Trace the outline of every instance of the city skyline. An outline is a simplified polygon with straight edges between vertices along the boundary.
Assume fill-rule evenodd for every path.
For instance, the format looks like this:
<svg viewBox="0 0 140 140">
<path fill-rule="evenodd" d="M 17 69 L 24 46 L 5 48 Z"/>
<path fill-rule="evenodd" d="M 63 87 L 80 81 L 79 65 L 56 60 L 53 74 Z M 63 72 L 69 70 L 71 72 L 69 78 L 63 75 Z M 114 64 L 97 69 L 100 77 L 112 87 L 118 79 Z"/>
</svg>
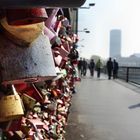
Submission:
<svg viewBox="0 0 140 140">
<path fill-rule="evenodd" d="M 80 49 L 81 53 L 81 56 L 88 58 L 93 54 L 98 55 L 99 55 L 104 58 L 108 58 L 109 56 L 110 31 L 110 30 L 115 29 L 121 30 L 122 32 L 122 48 L 121 53 L 123 57 L 126 57 L 131 55 L 135 53 L 140 53 L 140 41 L 139 37 L 140 27 L 140 19 L 139 15 L 140 11 L 139 4 L 140 6 L 140 1 L 138 0 L 134 0 L 133 4 L 130 0 L 105 0 L 107 1 L 101 0 L 87 0 L 85 4 L 82 6 L 87 7 L 89 3 L 96 3 L 94 7 L 92 7 L 89 9 L 79 9 L 79 20 L 78 18 L 79 24 L 78 29 L 81 30 L 85 28 L 86 28 L 91 32 L 89 33 L 79 32 L 78 34 L 80 39 L 79 44 Z M 83 47 L 80 46 L 85 46 Z"/>
</svg>

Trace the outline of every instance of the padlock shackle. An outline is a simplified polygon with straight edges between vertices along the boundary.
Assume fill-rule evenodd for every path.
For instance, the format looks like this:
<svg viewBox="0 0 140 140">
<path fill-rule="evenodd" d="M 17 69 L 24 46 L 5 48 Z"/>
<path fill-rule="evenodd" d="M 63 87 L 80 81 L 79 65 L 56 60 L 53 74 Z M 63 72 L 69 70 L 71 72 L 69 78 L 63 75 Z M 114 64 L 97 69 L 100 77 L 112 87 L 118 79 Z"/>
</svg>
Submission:
<svg viewBox="0 0 140 140">
<path fill-rule="evenodd" d="M 12 90 L 14 95 L 18 95 L 17 91 L 16 90 L 16 89 L 12 83 Z"/>
</svg>

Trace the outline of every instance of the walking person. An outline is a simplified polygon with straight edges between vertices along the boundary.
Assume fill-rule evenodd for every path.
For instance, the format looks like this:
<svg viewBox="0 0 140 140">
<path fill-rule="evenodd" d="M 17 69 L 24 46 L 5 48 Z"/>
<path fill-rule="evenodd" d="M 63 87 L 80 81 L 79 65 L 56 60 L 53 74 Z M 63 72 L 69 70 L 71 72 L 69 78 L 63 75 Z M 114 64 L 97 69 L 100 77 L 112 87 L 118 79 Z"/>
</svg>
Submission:
<svg viewBox="0 0 140 140">
<path fill-rule="evenodd" d="M 114 58 L 113 63 L 113 79 L 116 79 L 118 75 L 118 71 L 119 67 L 118 63 Z"/>
<path fill-rule="evenodd" d="M 78 62 L 78 71 L 81 76 L 82 74 L 82 65 L 83 61 L 81 57 L 80 60 Z"/>
<path fill-rule="evenodd" d="M 96 64 L 97 76 L 97 78 L 100 78 L 101 69 L 102 65 L 102 63 L 100 59 L 99 58 Z"/>
<path fill-rule="evenodd" d="M 111 77 L 113 68 L 113 63 L 111 57 L 110 57 L 106 64 L 108 74 L 108 78 L 110 81 Z"/>
<path fill-rule="evenodd" d="M 84 57 L 82 64 L 82 71 L 81 75 L 86 76 L 87 70 L 87 66 L 88 66 L 86 61 Z"/>
<path fill-rule="evenodd" d="M 89 64 L 90 76 L 92 76 L 93 78 L 94 74 L 95 64 L 94 59 L 91 59 L 90 63 Z"/>
</svg>

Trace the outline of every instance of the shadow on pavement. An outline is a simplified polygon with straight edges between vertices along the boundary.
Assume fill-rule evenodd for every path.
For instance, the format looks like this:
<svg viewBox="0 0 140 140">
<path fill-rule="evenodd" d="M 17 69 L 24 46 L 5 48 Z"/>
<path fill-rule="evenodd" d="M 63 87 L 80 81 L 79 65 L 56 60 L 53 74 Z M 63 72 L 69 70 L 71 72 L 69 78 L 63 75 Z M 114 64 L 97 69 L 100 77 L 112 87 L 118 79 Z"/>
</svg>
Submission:
<svg viewBox="0 0 140 140">
<path fill-rule="evenodd" d="M 139 104 L 129 106 L 128 108 L 130 109 L 134 109 L 138 107 L 140 107 L 140 103 L 137 103 Z"/>
</svg>

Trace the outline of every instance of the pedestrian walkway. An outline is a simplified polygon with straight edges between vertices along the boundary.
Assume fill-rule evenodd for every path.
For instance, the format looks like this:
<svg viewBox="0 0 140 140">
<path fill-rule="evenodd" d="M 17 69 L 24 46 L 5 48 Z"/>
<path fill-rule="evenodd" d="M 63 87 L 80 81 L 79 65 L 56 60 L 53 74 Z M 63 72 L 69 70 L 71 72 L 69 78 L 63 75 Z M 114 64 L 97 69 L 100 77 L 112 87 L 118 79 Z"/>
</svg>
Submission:
<svg viewBox="0 0 140 140">
<path fill-rule="evenodd" d="M 72 104 L 67 129 L 66 140 L 140 140 L 140 93 L 140 89 L 133 86 L 121 81 L 117 80 L 108 80 L 106 76 L 102 75 L 100 79 L 94 78 L 90 78 L 90 76 L 84 77 L 81 82 L 77 84 L 77 94 L 74 94 L 72 100 Z"/>
</svg>

